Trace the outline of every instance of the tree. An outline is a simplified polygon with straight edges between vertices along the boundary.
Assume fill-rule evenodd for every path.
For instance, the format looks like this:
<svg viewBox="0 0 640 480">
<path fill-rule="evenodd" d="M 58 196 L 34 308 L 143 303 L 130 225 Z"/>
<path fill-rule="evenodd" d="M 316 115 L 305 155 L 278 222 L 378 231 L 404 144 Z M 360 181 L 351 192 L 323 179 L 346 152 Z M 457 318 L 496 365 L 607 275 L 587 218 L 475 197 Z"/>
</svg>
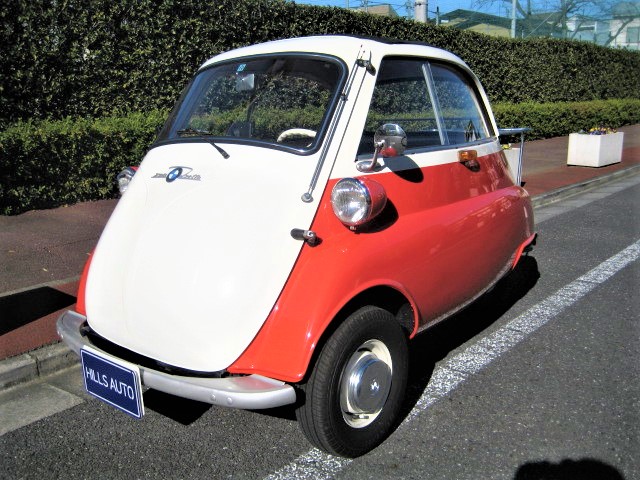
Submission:
<svg viewBox="0 0 640 480">
<path fill-rule="evenodd" d="M 604 44 L 605 46 L 610 45 L 625 28 L 628 25 L 635 20 L 640 18 L 640 2 L 621 2 L 613 7 L 611 13 L 611 27 L 608 33 L 608 37 Z"/>
<path fill-rule="evenodd" d="M 640 2 L 620 2 L 620 0 L 477 0 L 476 4 L 480 8 L 498 4 L 505 4 L 510 7 L 515 3 L 515 9 L 518 17 L 524 20 L 529 27 L 530 32 L 535 31 L 543 22 L 548 25 L 563 38 L 574 38 L 585 24 L 591 24 L 597 20 L 611 19 L 616 18 L 615 31 L 609 33 L 608 44 L 631 22 L 640 16 Z M 536 20 L 539 24 L 536 28 L 535 24 Z"/>
</svg>

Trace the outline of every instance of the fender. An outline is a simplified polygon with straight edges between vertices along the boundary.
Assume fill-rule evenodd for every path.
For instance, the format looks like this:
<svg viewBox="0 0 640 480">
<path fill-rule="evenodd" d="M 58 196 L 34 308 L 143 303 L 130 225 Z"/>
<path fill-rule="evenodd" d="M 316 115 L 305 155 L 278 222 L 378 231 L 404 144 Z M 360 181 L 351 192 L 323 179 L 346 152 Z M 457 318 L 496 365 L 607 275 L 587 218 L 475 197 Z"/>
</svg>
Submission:
<svg viewBox="0 0 640 480">
<path fill-rule="evenodd" d="M 515 269 L 524 252 L 531 248 L 532 246 L 536 244 L 537 234 L 533 234 L 523 242 L 521 246 L 518 249 L 512 266 L 512 270 Z"/>
<path fill-rule="evenodd" d="M 84 265 L 83 269 L 79 283 L 77 295 L 76 307 L 76 311 L 82 315 L 86 317 L 86 285 L 91 263 L 95 249 L 93 249 L 90 253 L 88 258 Z"/>
</svg>

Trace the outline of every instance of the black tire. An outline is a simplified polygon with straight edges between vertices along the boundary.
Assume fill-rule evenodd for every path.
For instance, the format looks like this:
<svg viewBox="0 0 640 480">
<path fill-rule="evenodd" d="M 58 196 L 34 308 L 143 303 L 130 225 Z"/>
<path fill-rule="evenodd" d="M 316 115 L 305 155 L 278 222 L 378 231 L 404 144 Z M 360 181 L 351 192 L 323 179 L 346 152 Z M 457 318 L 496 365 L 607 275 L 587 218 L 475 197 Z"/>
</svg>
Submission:
<svg viewBox="0 0 640 480">
<path fill-rule="evenodd" d="M 407 338 L 402 328 L 390 313 L 377 307 L 369 306 L 360 309 L 348 317 L 328 339 L 320 353 L 307 383 L 303 386 L 305 393 L 304 403 L 296 410 L 297 419 L 308 440 L 317 447 L 331 454 L 353 458 L 367 453 L 385 440 L 398 424 L 407 382 L 408 370 L 408 353 Z"/>
</svg>

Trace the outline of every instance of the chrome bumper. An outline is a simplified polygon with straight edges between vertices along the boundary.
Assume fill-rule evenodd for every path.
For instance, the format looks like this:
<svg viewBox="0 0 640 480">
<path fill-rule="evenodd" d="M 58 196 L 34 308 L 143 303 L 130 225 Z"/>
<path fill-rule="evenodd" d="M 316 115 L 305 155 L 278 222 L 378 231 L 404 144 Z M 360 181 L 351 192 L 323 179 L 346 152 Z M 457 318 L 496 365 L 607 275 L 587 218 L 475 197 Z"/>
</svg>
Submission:
<svg viewBox="0 0 640 480">
<path fill-rule="evenodd" d="M 204 378 L 172 375 L 140 366 L 142 384 L 150 388 L 185 398 L 221 406 L 244 409 L 260 409 L 271 408 L 294 403 L 296 399 L 296 394 L 292 386 L 280 381 L 257 375 L 251 375 L 239 377 L 215 378 Z M 73 311 L 67 311 L 57 321 L 57 333 L 72 351 L 79 355 L 81 348 L 86 345 L 98 350 L 103 351 L 94 346 L 88 338 L 81 333 L 80 328 L 86 321 L 85 317 Z M 110 355 L 107 351 L 103 353 Z"/>
</svg>

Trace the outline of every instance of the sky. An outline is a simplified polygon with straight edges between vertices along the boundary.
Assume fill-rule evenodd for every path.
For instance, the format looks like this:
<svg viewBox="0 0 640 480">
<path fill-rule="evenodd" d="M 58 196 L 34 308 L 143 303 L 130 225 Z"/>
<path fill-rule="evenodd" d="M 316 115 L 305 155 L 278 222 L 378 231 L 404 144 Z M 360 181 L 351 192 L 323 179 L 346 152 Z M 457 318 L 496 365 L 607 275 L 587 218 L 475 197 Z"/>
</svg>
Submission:
<svg viewBox="0 0 640 480">
<path fill-rule="evenodd" d="M 436 7 L 439 7 L 441 15 L 457 9 L 475 10 L 479 9 L 477 1 L 473 0 L 427 0 L 428 4 L 429 18 L 435 18 Z M 362 4 L 362 0 L 296 0 L 296 3 L 323 6 L 330 6 L 347 7 L 347 3 L 350 8 L 358 7 Z M 407 0 L 375 0 L 369 0 L 369 5 L 386 4 L 391 4 L 400 16 L 404 16 L 406 13 L 405 5 L 407 4 Z M 510 16 L 510 8 L 497 0 L 492 6 L 482 8 L 483 12 L 497 15 L 506 16 Z M 408 0 L 411 5 L 415 4 L 415 0 Z"/>
<path fill-rule="evenodd" d="M 442 15 L 458 9 L 477 11 L 510 18 L 511 14 L 511 1 L 507 0 L 428 0 L 428 17 L 435 20 L 437 7 Z M 363 0 L 293 0 L 297 3 L 324 6 L 334 6 L 355 8 L 363 5 Z M 369 5 L 390 4 L 400 16 L 406 16 L 407 11 L 405 5 L 411 4 L 411 18 L 413 18 L 413 6 L 416 0 L 368 0 Z M 532 11 L 536 13 L 552 11 L 558 9 L 559 0 L 531 0 Z M 595 6 L 590 9 L 586 7 L 580 13 L 596 15 L 603 13 Z M 612 0 L 593 2 L 601 7 L 616 2 Z M 526 5 L 526 0 L 520 0 L 521 4 Z"/>
</svg>

